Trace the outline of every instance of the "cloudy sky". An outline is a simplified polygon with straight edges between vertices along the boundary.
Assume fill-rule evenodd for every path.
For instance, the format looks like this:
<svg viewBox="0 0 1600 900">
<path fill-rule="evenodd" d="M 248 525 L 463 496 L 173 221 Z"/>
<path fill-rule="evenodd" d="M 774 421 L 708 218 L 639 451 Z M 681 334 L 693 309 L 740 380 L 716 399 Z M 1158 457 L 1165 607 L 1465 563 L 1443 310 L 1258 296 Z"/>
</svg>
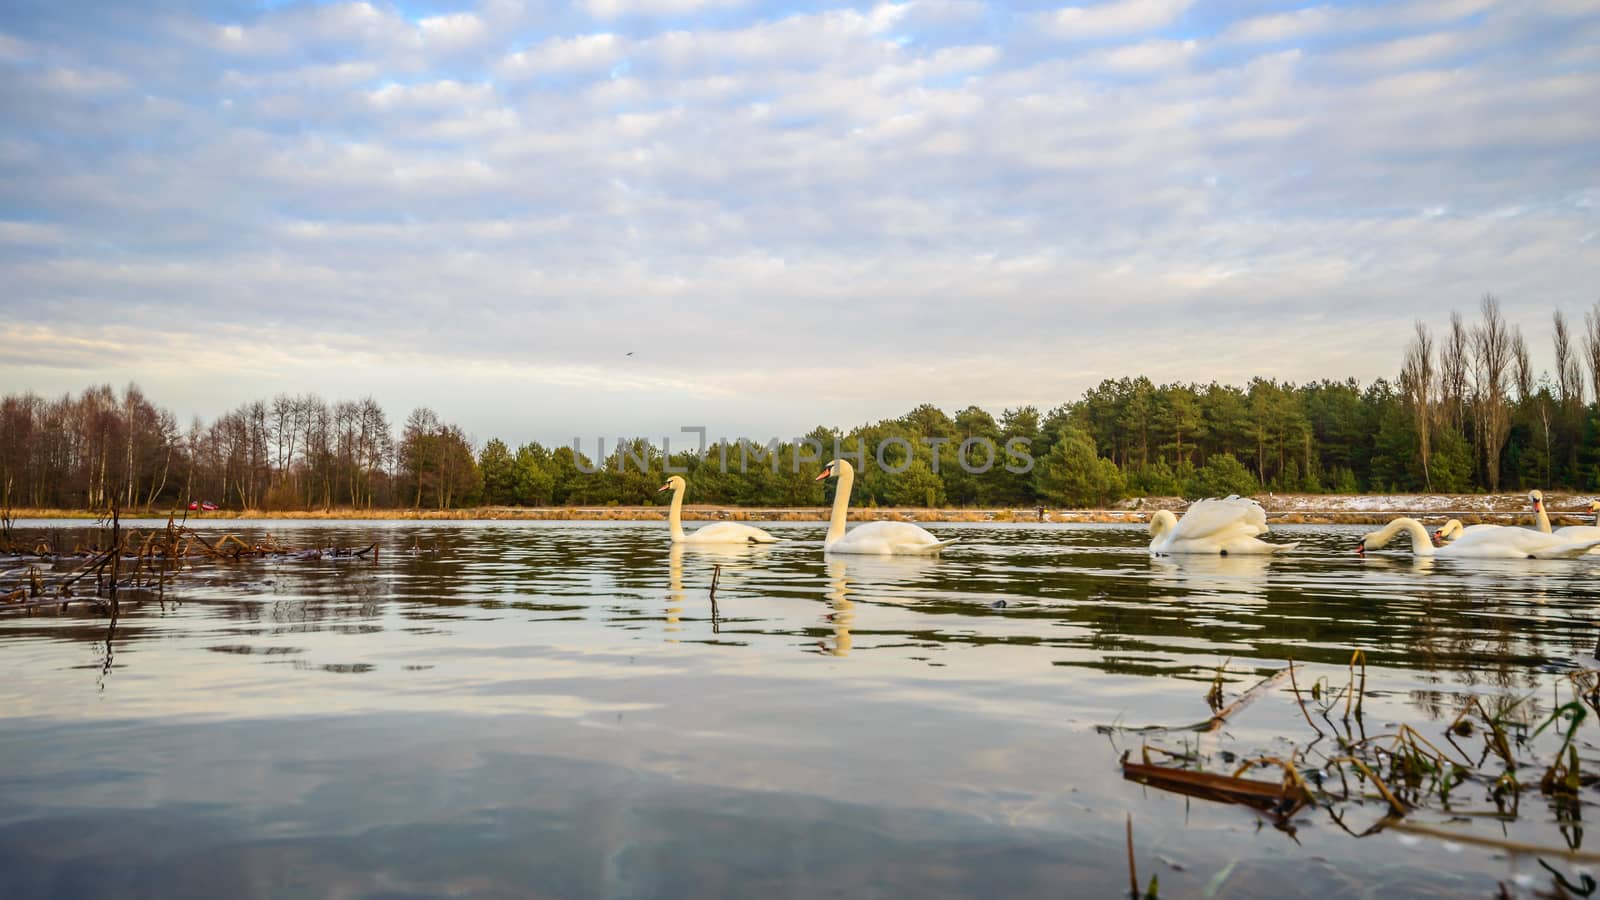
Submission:
<svg viewBox="0 0 1600 900">
<path fill-rule="evenodd" d="M 916 403 L 1055 406 L 1103 378 L 1143 372 L 1161 381 L 1390 375 L 1414 317 L 1437 322 L 1494 291 L 1545 361 L 1551 310 L 1580 316 L 1600 294 L 1600 0 L 1414 2 L 1375 6 L 1125 0 L 1081 6 L 951 0 L 867 3 L 664 0 L 129 4 L 10 0 L 0 6 L 0 389 L 59 391 L 133 379 L 185 418 L 281 391 L 376 397 L 396 416 L 426 403 L 482 439 L 663 432 L 688 423 L 755 437 L 896 415 Z"/>
</svg>

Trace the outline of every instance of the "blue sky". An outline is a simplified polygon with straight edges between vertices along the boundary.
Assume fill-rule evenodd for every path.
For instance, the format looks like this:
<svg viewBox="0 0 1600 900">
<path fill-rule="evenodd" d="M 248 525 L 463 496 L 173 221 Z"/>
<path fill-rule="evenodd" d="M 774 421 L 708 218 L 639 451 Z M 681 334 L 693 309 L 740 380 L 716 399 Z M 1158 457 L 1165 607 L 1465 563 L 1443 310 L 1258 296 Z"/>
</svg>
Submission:
<svg viewBox="0 0 1600 900">
<path fill-rule="evenodd" d="M 669 432 L 684 424 L 758 437 L 894 415 L 917 403 L 1055 406 L 1103 378 L 1143 372 L 1160 381 L 1390 376 L 1414 318 L 1439 324 L 1494 291 L 1544 362 L 1553 309 L 1580 318 L 1600 293 L 1600 0 L 1307 5 L 1139 0 L 1079 5 L 939 0 L 854 5 L 723 0 L 588 0 L 582 3 L 160 3 L 127 7 L 21 1 L 0 8 L 0 388 L 53 392 L 133 379 L 186 418 L 280 391 L 379 397 L 396 417 L 426 402 L 482 439 Z"/>
</svg>

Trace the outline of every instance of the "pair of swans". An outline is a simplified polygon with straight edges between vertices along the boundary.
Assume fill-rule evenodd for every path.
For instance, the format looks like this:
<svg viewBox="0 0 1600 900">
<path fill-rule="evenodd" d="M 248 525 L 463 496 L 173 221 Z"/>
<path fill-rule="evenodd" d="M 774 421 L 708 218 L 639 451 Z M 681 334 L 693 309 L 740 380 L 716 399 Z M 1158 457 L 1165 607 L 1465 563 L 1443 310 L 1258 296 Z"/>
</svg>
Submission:
<svg viewBox="0 0 1600 900">
<path fill-rule="evenodd" d="M 849 498 L 853 487 L 854 470 L 846 460 L 834 460 L 825 467 L 815 480 L 838 476 L 838 483 L 830 517 L 830 525 L 824 540 L 824 553 L 884 555 L 935 555 L 955 540 L 942 541 L 920 526 L 903 522 L 868 522 L 846 531 Z M 658 491 L 673 490 L 669 519 L 671 537 L 674 544 L 749 544 L 777 542 L 777 538 L 760 528 L 731 522 L 713 523 L 686 535 L 682 526 L 682 497 L 687 484 L 681 476 L 673 475 Z"/>
<path fill-rule="evenodd" d="M 1535 490 L 1530 495 L 1530 499 L 1533 503 L 1536 515 L 1536 527 L 1542 533 L 1559 535 L 1569 540 L 1580 540 L 1600 537 L 1600 501 L 1591 501 L 1588 512 L 1594 516 L 1595 522 L 1590 525 L 1568 526 L 1552 530 L 1549 519 L 1546 513 L 1541 492 Z"/>
<path fill-rule="evenodd" d="M 1442 544 L 1435 546 L 1434 538 L 1420 522 L 1410 517 L 1402 517 L 1394 520 L 1381 530 L 1364 535 L 1357 548 L 1358 553 L 1382 548 L 1403 532 L 1410 536 L 1415 556 L 1518 559 L 1550 559 L 1579 557 L 1600 545 L 1600 533 L 1587 537 L 1572 537 L 1557 533 L 1544 533 L 1533 529 L 1512 526 L 1480 525 L 1463 528 L 1458 520 L 1452 520 L 1436 534 Z"/>
<path fill-rule="evenodd" d="M 1188 508 L 1180 519 L 1168 510 L 1160 510 L 1152 518 L 1149 528 L 1152 539 L 1148 549 L 1152 555 L 1187 554 L 1262 555 L 1288 551 L 1298 543 L 1273 544 L 1260 540 L 1259 536 L 1268 533 L 1265 511 L 1257 501 L 1232 495 L 1226 498 L 1210 498 L 1197 501 Z"/>
<path fill-rule="evenodd" d="M 1486 524 L 1464 526 L 1458 519 L 1451 519 L 1433 534 L 1433 544 L 1445 555 L 1511 558 L 1566 558 L 1583 555 L 1600 540 L 1600 528 L 1595 525 L 1551 528 L 1542 493 L 1536 490 L 1530 493 L 1529 500 L 1535 515 L 1535 528 Z M 1600 519 L 1600 501 L 1591 502 L 1589 511 Z"/>
</svg>

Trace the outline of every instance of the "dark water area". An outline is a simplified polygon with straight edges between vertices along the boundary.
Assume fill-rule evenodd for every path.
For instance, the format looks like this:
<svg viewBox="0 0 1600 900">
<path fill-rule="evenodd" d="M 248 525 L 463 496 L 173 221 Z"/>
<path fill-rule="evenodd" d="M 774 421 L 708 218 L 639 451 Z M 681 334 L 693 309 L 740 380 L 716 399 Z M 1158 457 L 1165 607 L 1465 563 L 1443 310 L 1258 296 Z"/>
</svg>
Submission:
<svg viewBox="0 0 1600 900">
<path fill-rule="evenodd" d="M 1350 552 L 1363 528 L 1281 527 L 1272 538 L 1302 543 L 1287 557 L 1149 559 L 1139 528 L 1110 526 L 939 525 L 939 536 L 961 538 L 941 559 L 825 558 L 820 524 L 773 524 L 781 544 L 738 550 L 671 549 L 661 523 L 401 523 L 203 522 L 202 528 L 299 546 L 380 544 L 378 561 L 261 559 L 198 565 L 157 601 L 126 607 L 115 627 L 89 609 L 0 619 L 0 897 L 1046 897 L 1127 895 L 1126 815 L 1132 813 L 1141 882 L 1159 875 L 1162 897 L 1493 896 L 1500 881 L 1519 891 L 1550 882 L 1534 857 L 1388 831 L 1356 839 L 1313 808 L 1296 816 L 1292 835 L 1242 807 L 1211 804 L 1123 781 L 1117 760 L 1144 739 L 1096 725 L 1186 724 L 1210 716 L 1204 697 L 1219 664 L 1231 699 L 1292 658 L 1306 665 L 1301 681 L 1344 685 L 1353 648 L 1368 654 L 1367 726 L 1378 731 L 1401 721 L 1438 736 L 1470 695 L 1552 709 L 1560 676 L 1596 662 L 1598 556 L 1575 561 L 1425 560 Z M 1283 754 L 1313 738 L 1286 686 L 1242 710 L 1219 733 L 1174 735 L 1208 753 Z M 1535 795 L 1513 823 L 1418 811 L 1417 821 L 1548 846 L 1592 848 Z M 60 523 L 22 522 L 24 534 L 72 533 Z M 1573 882 L 1589 869 L 1550 859 Z M 719 566 L 715 616 L 708 589 Z"/>
</svg>

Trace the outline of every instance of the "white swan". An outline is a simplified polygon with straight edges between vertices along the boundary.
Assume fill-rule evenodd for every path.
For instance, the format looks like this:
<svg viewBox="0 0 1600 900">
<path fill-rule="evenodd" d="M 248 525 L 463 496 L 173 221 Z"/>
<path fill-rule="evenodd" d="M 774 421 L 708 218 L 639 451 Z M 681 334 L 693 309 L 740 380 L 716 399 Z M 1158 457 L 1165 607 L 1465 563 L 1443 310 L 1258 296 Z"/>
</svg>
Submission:
<svg viewBox="0 0 1600 900">
<path fill-rule="evenodd" d="M 817 477 L 817 482 L 837 474 L 838 481 L 827 534 L 824 540 L 824 553 L 839 553 L 885 555 L 928 555 L 937 554 L 956 539 L 940 541 L 936 536 L 917 525 L 905 522 L 865 522 L 846 533 L 847 508 L 854 478 L 853 467 L 845 460 L 834 460 L 827 465 Z"/>
<path fill-rule="evenodd" d="M 687 482 L 680 476 L 673 474 L 657 492 L 673 490 L 669 516 L 669 525 L 672 542 L 692 544 L 731 544 L 776 543 L 778 539 L 762 529 L 734 522 L 720 522 L 704 526 L 690 534 L 685 534 L 682 525 L 682 500 Z"/>
<path fill-rule="evenodd" d="M 1589 511 L 1595 518 L 1594 524 L 1589 525 L 1567 526 L 1555 530 L 1555 534 L 1569 540 L 1580 540 L 1594 538 L 1600 538 L 1600 501 L 1590 501 Z"/>
<path fill-rule="evenodd" d="M 1598 519 L 1595 525 L 1568 526 L 1552 530 L 1541 492 L 1535 489 L 1528 495 L 1535 514 L 1535 527 L 1539 533 L 1558 536 L 1567 541 L 1574 541 L 1600 538 L 1600 501 L 1592 501 L 1589 510 Z M 1452 519 L 1434 533 L 1436 544 L 1453 541 L 1468 533 L 1483 529 L 1499 528 L 1503 526 L 1482 524 L 1464 527 L 1458 519 Z"/>
<path fill-rule="evenodd" d="M 1152 555 L 1185 554 L 1269 554 L 1293 549 L 1298 543 L 1272 544 L 1259 540 L 1258 536 L 1268 532 L 1265 511 L 1256 501 L 1234 495 L 1223 499 L 1210 498 L 1197 501 L 1186 510 L 1181 520 L 1167 510 L 1158 511 L 1152 518 L 1148 529 L 1152 537 L 1148 550 Z"/>
<path fill-rule="evenodd" d="M 1535 515 L 1535 526 L 1538 531 L 1545 534 L 1552 533 L 1551 524 L 1544 505 L 1542 491 L 1534 490 L 1529 493 L 1529 500 L 1532 505 Z"/>
<path fill-rule="evenodd" d="M 1442 556 L 1475 558 L 1532 559 L 1572 558 L 1581 556 L 1593 547 L 1600 546 L 1600 539 L 1569 541 L 1557 535 L 1546 535 L 1531 529 L 1505 526 L 1477 526 L 1463 530 L 1453 542 L 1436 548 L 1426 528 L 1413 518 L 1402 517 L 1394 520 L 1382 529 L 1365 535 L 1357 547 L 1357 553 L 1383 548 L 1404 530 L 1411 537 L 1413 554 L 1420 556 Z"/>
<path fill-rule="evenodd" d="M 1434 542 L 1435 546 L 1442 546 L 1446 543 L 1452 542 L 1465 533 L 1486 529 L 1497 529 L 1505 526 L 1490 524 L 1476 524 L 1465 527 L 1459 519 L 1452 518 L 1433 533 Z"/>
<path fill-rule="evenodd" d="M 1535 491 L 1529 496 L 1535 505 L 1538 529 L 1542 532 L 1560 535 L 1570 540 L 1576 540 L 1595 537 L 1600 537 L 1600 501 L 1591 501 L 1588 511 L 1595 516 L 1595 524 L 1588 525 L 1568 526 L 1552 530 L 1549 519 L 1545 512 L 1540 491 Z"/>
</svg>

